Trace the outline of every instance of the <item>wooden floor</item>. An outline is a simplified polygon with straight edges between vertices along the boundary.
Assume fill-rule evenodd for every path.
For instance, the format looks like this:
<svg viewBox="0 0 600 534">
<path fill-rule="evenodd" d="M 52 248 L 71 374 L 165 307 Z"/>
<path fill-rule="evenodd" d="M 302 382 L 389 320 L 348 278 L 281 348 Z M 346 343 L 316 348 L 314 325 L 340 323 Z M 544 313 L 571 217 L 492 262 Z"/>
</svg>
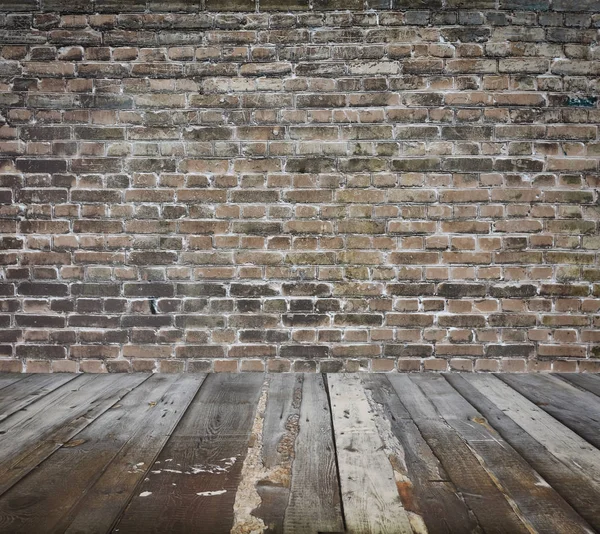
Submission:
<svg viewBox="0 0 600 534">
<path fill-rule="evenodd" d="M 373 533 L 600 533 L 600 375 L 451 374 L 443 375 L 379 375 L 251 374 L 169 375 L 165 374 L 57 375 L 0 375 L 0 533 L 225 533 L 275 532 L 304 533 L 332 532 Z"/>
</svg>

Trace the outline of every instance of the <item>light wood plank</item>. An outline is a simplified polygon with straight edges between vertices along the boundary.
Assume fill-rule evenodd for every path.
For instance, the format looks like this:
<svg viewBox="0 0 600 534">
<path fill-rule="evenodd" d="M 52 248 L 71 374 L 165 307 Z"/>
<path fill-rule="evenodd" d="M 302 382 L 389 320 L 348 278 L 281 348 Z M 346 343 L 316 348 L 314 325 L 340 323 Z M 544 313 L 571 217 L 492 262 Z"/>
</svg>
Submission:
<svg viewBox="0 0 600 534">
<path fill-rule="evenodd" d="M 133 532 L 155 533 L 207 533 L 214 534 L 229 532 L 233 524 L 233 507 L 243 462 L 248 449 L 248 441 L 264 377 L 258 374 L 211 374 L 206 379 L 199 393 L 168 441 L 148 475 L 137 489 L 135 494 L 115 528 L 121 534 Z"/>
<path fill-rule="evenodd" d="M 64 386 L 40 399 L 32 405 L 34 414 L 29 416 L 27 410 L 18 412 L 8 419 L 0 423 L 0 432 L 4 432 L 0 437 L 0 496 L 40 463 L 146 379 L 150 375 L 120 375 L 82 375 Z"/>
<path fill-rule="evenodd" d="M 530 534 L 530 530 L 515 513 L 509 502 L 463 439 L 441 417 L 429 400 L 415 383 L 406 375 L 390 375 L 388 378 L 400 400 L 407 410 L 424 438 L 463 497 L 465 502 L 475 515 L 484 532 L 501 534 L 510 533 Z"/>
<path fill-rule="evenodd" d="M 463 532 L 475 533 L 481 531 L 476 519 L 465 503 L 462 496 L 450 479 L 444 468 L 427 443 L 393 389 L 386 375 L 378 374 L 362 376 L 362 381 L 373 400 L 372 406 L 376 420 L 390 429 L 385 433 L 380 428 L 380 434 L 388 449 L 393 450 L 395 467 L 403 476 L 397 483 L 404 507 L 409 512 L 418 516 L 430 534 L 447 534 Z"/>
<path fill-rule="evenodd" d="M 591 484 L 589 479 L 578 474 L 553 455 L 493 403 L 466 380 L 463 374 L 454 374 L 450 373 L 444 375 L 447 381 L 484 416 L 491 426 L 516 450 L 596 531 L 600 532 L 600 488 Z"/>
<path fill-rule="evenodd" d="M 513 508 L 526 524 L 536 532 L 575 534 L 591 534 L 591 528 L 562 498 L 489 424 L 486 419 L 447 382 L 442 375 L 413 375 L 410 379 L 418 385 L 435 407 L 438 412 L 468 445 L 499 488 L 513 504 Z"/>
<path fill-rule="evenodd" d="M 303 379 L 298 432 L 295 442 L 289 501 L 285 514 L 284 527 L 283 531 L 287 534 L 302 534 L 308 532 L 340 532 L 344 530 L 344 525 L 341 509 L 340 489 L 337 470 L 328 397 L 322 374 L 306 374 Z"/>
<path fill-rule="evenodd" d="M 156 458 L 195 396 L 205 378 L 204 374 L 178 375 L 175 380 L 159 398 L 158 391 L 154 393 L 156 405 L 148 410 L 131 437 L 99 475 L 96 481 L 80 498 L 78 502 L 60 522 L 55 531 L 60 532 L 87 534 L 101 534 L 109 531 L 127 505 L 136 488 L 147 475 Z"/>
<path fill-rule="evenodd" d="M 595 487 L 600 479 L 600 451 L 575 433 L 493 375 L 474 375 L 465 377 L 473 386 L 489 399 L 501 410 L 549 451 L 581 476 L 588 478 Z"/>
<path fill-rule="evenodd" d="M 0 422 L 6 419 L 16 412 L 25 408 L 49 393 L 57 389 L 63 385 L 73 380 L 78 375 L 72 374 L 39 374 L 35 375 L 31 375 L 14 383 L 6 385 L 4 388 L 0 389 Z"/>
<path fill-rule="evenodd" d="M 590 443 L 600 449 L 600 399 L 591 393 L 582 391 L 560 379 L 549 375 L 531 374 L 498 374 L 496 376 Z"/>
<path fill-rule="evenodd" d="M 599 397 L 600 397 L 600 375 L 588 374 L 578 374 L 571 373 L 567 374 L 559 374 L 558 376 L 563 379 L 570 383 L 575 385 L 581 389 L 586 390 L 590 392 Z"/>
<path fill-rule="evenodd" d="M 354 375 L 331 375 L 327 377 L 329 390 L 341 486 L 342 501 L 347 531 L 351 533 L 376 533 L 413 534 L 407 513 L 402 505 L 397 488 L 394 469 L 383 449 L 383 445 L 374 422 L 367 397 L 358 376 Z"/>
</svg>

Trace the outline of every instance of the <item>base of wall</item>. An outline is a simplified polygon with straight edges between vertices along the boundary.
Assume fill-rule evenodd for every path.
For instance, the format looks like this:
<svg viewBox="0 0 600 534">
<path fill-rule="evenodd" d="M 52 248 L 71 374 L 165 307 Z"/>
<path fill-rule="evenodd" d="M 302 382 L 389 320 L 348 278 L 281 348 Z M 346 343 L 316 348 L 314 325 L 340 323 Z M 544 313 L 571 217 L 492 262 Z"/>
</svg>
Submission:
<svg viewBox="0 0 600 534">
<path fill-rule="evenodd" d="M 376 358 L 312 360 L 265 359 L 157 360 L 133 359 L 99 360 L 93 359 L 77 361 L 71 360 L 46 360 L 20 359 L 0 360 L 0 372 L 48 373 L 57 372 L 111 373 L 144 372 L 172 373 L 221 372 L 318 372 L 325 373 L 348 372 L 416 372 L 430 371 L 439 372 L 451 371 L 466 372 L 519 372 L 600 373 L 600 361 L 580 360 L 545 360 L 512 358 L 494 359 L 457 358 L 450 359 L 432 358 L 427 359 Z"/>
</svg>

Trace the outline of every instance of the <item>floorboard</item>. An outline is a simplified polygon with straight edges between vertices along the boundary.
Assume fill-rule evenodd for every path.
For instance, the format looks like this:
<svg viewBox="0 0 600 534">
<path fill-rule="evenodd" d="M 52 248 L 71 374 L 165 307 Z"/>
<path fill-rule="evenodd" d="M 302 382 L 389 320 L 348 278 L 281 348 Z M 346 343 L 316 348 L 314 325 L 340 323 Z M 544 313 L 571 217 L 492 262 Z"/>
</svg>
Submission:
<svg viewBox="0 0 600 534">
<path fill-rule="evenodd" d="M 409 517 L 400 500 L 396 485 L 396 475 L 392 464 L 389 460 L 377 430 L 366 394 L 357 375 L 328 375 L 328 383 L 340 476 L 342 500 L 347 531 L 351 533 L 379 533 L 412 534 Z"/>
<path fill-rule="evenodd" d="M 499 378 L 539 407 L 597 448 L 600 448 L 600 398 L 592 393 L 582 391 L 558 378 L 547 375 L 533 374 L 529 375 L 523 374 L 515 374 L 511 375 L 499 375 Z"/>
<path fill-rule="evenodd" d="M 495 481 L 481 464 L 474 453 L 451 426 L 442 419 L 431 402 L 411 379 L 406 375 L 390 375 L 389 379 L 398 396 L 408 411 L 426 441 L 440 461 L 453 482 L 460 492 L 469 508 L 473 511 L 484 532 L 505 533 L 530 533 L 530 529 L 515 512 L 506 496 L 497 485 Z"/>
<path fill-rule="evenodd" d="M 600 534 L 600 379 L 597 375 L 463 374 L 220 374 L 137 374 L 93 375 L 0 375 L 0 531 L 12 534 L 253 533 L 316 534 L 320 533 L 467 534 Z"/>
<path fill-rule="evenodd" d="M 558 376 L 566 381 L 579 387 L 580 389 L 588 391 L 600 397 L 600 375 L 580 374 L 575 374 L 571 373 L 569 374 L 559 374 Z"/>
<path fill-rule="evenodd" d="M 600 510 L 598 504 L 600 500 L 600 494 L 598 486 L 553 455 L 548 449 L 535 439 L 495 404 L 477 389 L 461 374 L 445 374 L 445 379 L 484 416 L 488 424 L 496 430 L 595 530 L 600 532 Z"/>
<path fill-rule="evenodd" d="M 179 375 L 162 396 L 153 393 L 143 421 L 93 484 L 80 499 L 77 504 L 62 520 L 56 531 L 74 534 L 100 534 L 109 532 L 124 510 L 139 484 L 143 481 L 166 442 L 192 402 L 205 378 L 205 374 Z"/>
<path fill-rule="evenodd" d="M 31 410 L 22 410 L 0 423 L 0 496 L 47 458 L 142 382 L 150 375 L 136 375 L 83 375 L 69 382 L 53 392 L 43 397 L 31 405 Z"/>
<path fill-rule="evenodd" d="M 587 478 L 592 485 L 600 489 L 600 451 L 592 445 L 524 397 L 498 378 L 490 375 L 471 375 L 465 377 L 470 383 L 489 399 L 501 410 L 549 451 L 582 477 Z"/>
<path fill-rule="evenodd" d="M 74 379 L 76 375 L 60 374 L 39 374 L 37 375 L 30 375 L 19 381 L 5 384 L 0 391 L 0 422 L 5 420 L 15 413 L 26 408 L 26 407 L 39 400 L 48 394 Z"/>
<path fill-rule="evenodd" d="M 284 518 L 284 529 L 285 533 L 326 532 L 339 532 L 344 530 L 344 523 L 341 508 L 340 488 L 337 470 L 331 416 L 326 387 L 322 375 L 306 374 L 303 379 L 297 437 L 295 441 L 290 486 L 290 495 Z"/>
<path fill-rule="evenodd" d="M 197 397 L 184 416 L 141 485 L 136 488 L 136 493 L 115 528 L 121 534 L 144 532 L 149 533 L 198 533 L 217 534 L 229 532 L 234 522 L 233 506 L 258 400 L 264 380 L 263 374 L 211 374 L 206 378 Z"/>
<path fill-rule="evenodd" d="M 399 399 L 386 376 L 382 374 L 374 374 L 362 377 L 362 381 L 373 401 L 372 406 L 383 427 L 379 431 L 387 447 L 393 454 L 392 460 L 398 473 L 397 487 L 404 507 L 412 517 L 417 516 L 425 525 L 427 532 L 431 534 L 448 534 L 462 532 L 476 533 L 482 531 L 474 515 L 465 503 L 464 499 L 425 440 L 408 412 Z"/>
<path fill-rule="evenodd" d="M 515 511 L 526 525 L 535 532 L 559 532 L 584 534 L 589 531 L 589 526 L 564 500 L 488 423 L 486 419 L 445 380 L 443 376 L 435 375 L 415 375 L 410 379 L 415 382 L 425 394 L 445 421 L 454 429 L 476 456 L 480 463 L 493 480 L 499 481 L 498 487 L 506 496 Z"/>
</svg>

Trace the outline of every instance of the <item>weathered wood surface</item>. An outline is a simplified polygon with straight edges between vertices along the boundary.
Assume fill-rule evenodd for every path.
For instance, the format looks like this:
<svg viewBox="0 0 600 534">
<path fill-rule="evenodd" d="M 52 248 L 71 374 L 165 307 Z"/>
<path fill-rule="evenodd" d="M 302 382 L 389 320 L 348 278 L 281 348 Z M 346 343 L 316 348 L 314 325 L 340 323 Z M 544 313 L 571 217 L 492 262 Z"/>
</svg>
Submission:
<svg viewBox="0 0 600 534">
<path fill-rule="evenodd" d="M 558 378 L 547 375 L 506 374 L 497 376 L 518 392 L 597 448 L 600 448 L 600 398 L 592 393 L 582 391 Z"/>
<path fill-rule="evenodd" d="M 390 375 L 389 379 L 398 396 L 410 414 L 422 435 L 440 461 L 466 502 L 475 515 L 484 532 L 503 533 L 511 532 L 524 534 L 530 532 L 528 527 L 515 512 L 506 496 L 481 464 L 475 454 L 448 423 L 442 419 L 431 402 L 413 381 L 406 375 Z"/>
<path fill-rule="evenodd" d="M 508 501 L 514 504 L 513 508 L 524 523 L 536 532 L 584 534 L 589 532 L 589 526 L 539 474 L 491 427 L 486 419 L 470 404 L 440 375 L 414 375 L 410 379 L 417 384 L 447 423 L 452 427 L 475 454 L 483 467 L 493 480 L 498 480 Z"/>
<path fill-rule="evenodd" d="M 588 391 L 595 394 L 596 396 L 600 397 L 600 375 L 580 374 L 575 374 L 572 373 L 568 374 L 559 374 L 558 376 L 563 379 L 570 383 L 575 385 L 581 389 Z"/>
<path fill-rule="evenodd" d="M 373 400 L 375 415 L 385 421 L 381 423 L 388 431 L 379 429 L 386 446 L 393 452 L 393 460 L 396 466 L 396 471 L 402 475 L 396 483 L 405 509 L 425 523 L 426 529 L 430 534 L 475 533 L 480 533 L 481 529 L 476 519 L 465 503 L 464 499 L 423 437 L 406 409 L 400 401 L 386 376 L 381 374 L 362 376 L 362 382 Z"/>
<path fill-rule="evenodd" d="M 133 532 L 158 533 L 199 533 L 216 534 L 229 532 L 233 524 L 233 506 L 242 466 L 248 447 L 248 441 L 264 377 L 257 374 L 211 374 L 206 379 L 195 401 L 191 405 L 168 441 L 146 477 L 136 489 L 136 493 L 115 528 L 121 534 Z"/>
<path fill-rule="evenodd" d="M 16 382 L 7 382 L 0 390 L 0 421 L 3 421 L 20 410 L 24 410 L 28 406 L 75 378 L 75 375 L 61 374 L 39 374 L 27 376 L 23 379 Z"/>
<path fill-rule="evenodd" d="M 0 450 L 0 532 L 89 534 L 173 532 L 228 533 L 262 532 L 300 534 L 325 532 L 435 534 L 540 533 L 563 534 L 600 532 L 600 451 L 597 447 L 600 414 L 597 375 L 385 375 L 251 374 L 233 375 L 0 375 Z"/>
<path fill-rule="evenodd" d="M 197 394 L 205 378 L 204 374 L 180 375 L 177 379 L 161 397 L 153 393 L 155 405 L 147 411 L 143 420 L 136 431 L 100 475 L 93 485 L 81 497 L 77 504 L 61 522 L 56 531 L 74 534 L 101 534 L 109 531 L 127 505 L 136 488 L 143 480 L 178 423 Z"/>
<path fill-rule="evenodd" d="M 551 453 L 540 443 L 514 421 L 504 412 L 470 383 L 463 374 L 444 374 L 445 379 L 474 407 L 484 416 L 489 424 L 574 508 L 596 531 L 600 532 L 600 488 L 572 469 Z"/>
<path fill-rule="evenodd" d="M 147 379 L 149 375 L 85 375 L 77 378 L 32 404 L 33 415 L 29 416 L 27 410 L 22 410 L 0 423 L 0 491 L 0 496 L 70 439 L 90 424 L 99 416 L 115 404 L 130 391 Z"/>
<path fill-rule="evenodd" d="M 0 391 L 6 387 L 24 379 L 32 375 L 23 373 L 22 374 L 0 373 Z"/>
<path fill-rule="evenodd" d="M 590 484 L 600 488 L 600 451 L 592 445 L 541 409 L 496 377 L 488 375 L 472 375 L 464 377 L 516 423 L 525 430 L 551 453 L 562 461 L 572 470 L 578 473 L 582 477 L 589 479 Z"/>
<path fill-rule="evenodd" d="M 373 533 L 412 534 L 409 517 L 401 502 L 396 485 L 396 476 L 393 464 L 388 457 L 374 421 L 369 403 L 359 377 L 355 375 L 329 375 L 327 378 L 329 390 L 340 478 L 342 499 L 347 531 L 351 533 Z"/>
<path fill-rule="evenodd" d="M 66 443 L 19 484 L 8 491 L 4 500 L 0 501 L 0 517 L 11 517 L 10 531 L 14 533 L 45 533 L 53 530 L 61 519 L 81 498 L 106 468 L 141 425 L 150 423 L 148 415 L 157 413 L 156 404 L 178 377 L 171 375 L 154 375 L 125 396 L 118 404 L 97 418 L 94 425 L 88 426 Z M 68 484 L 56 484 L 66 472 L 70 472 Z"/>
<path fill-rule="evenodd" d="M 336 458 L 332 432 L 331 415 L 326 387 L 322 375 L 309 374 L 304 376 L 297 435 L 295 443 L 291 477 L 289 503 L 285 511 L 284 528 L 285 533 L 326 532 L 340 532 L 345 529 L 341 509 L 341 502 L 339 482 L 336 466 Z"/>
</svg>

